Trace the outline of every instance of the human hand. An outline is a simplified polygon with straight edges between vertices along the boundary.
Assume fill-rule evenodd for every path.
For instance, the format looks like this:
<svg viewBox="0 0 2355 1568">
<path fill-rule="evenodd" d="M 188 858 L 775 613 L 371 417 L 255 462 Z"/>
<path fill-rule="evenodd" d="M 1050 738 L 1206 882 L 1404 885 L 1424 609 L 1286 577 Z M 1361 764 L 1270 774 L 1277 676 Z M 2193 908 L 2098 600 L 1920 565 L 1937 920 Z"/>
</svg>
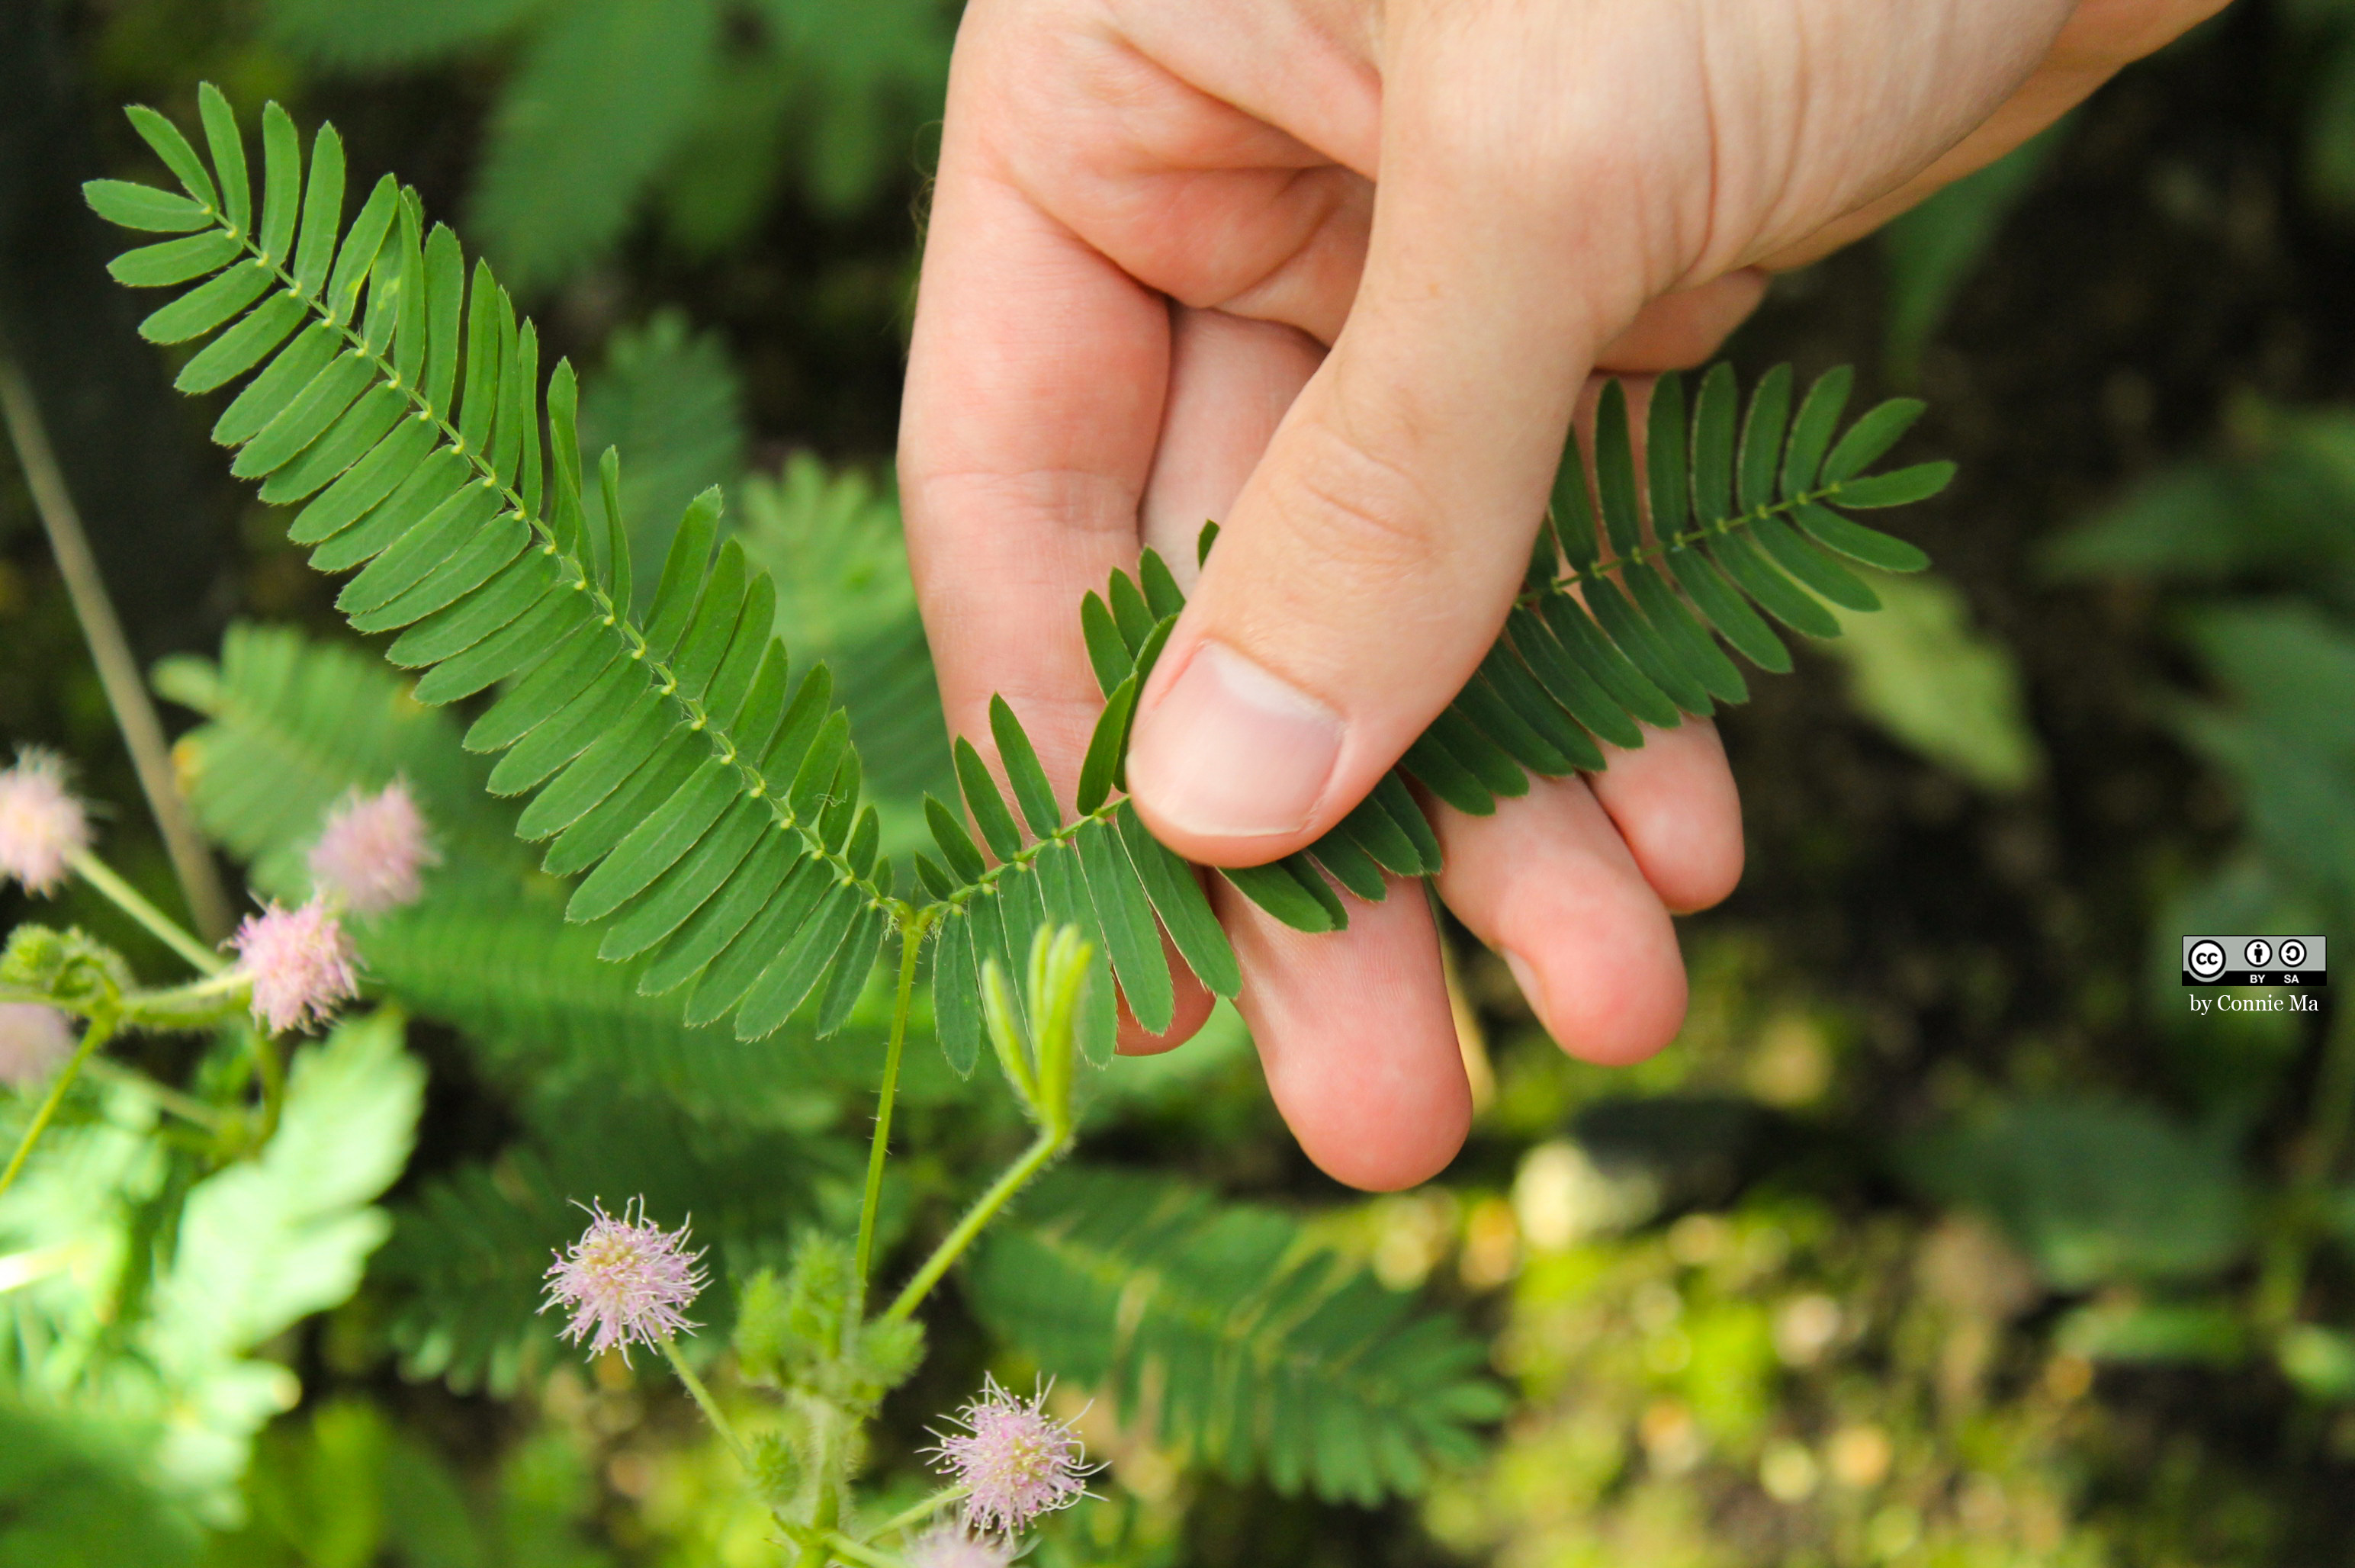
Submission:
<svg viewBox="0 0 2355 1568">
<path fill-rule="evenodd" d="M 1344 815 L 1457 690 L 1494 638 L 1521 574 L 1573 409 L 1590 369 L 1648 371 L 1702 360 L 1758 300 L 1764 269 L 1810 260 L 2031 135 L 2119 68 L 2219 7 L 2216 0 L 1561 0 L 1557 5 L 1376 0 L 974 0 L 961 28 L 911 354 L 900 458 L 911 549 L 952 727 L 983 741 L 989 694 L 1007 697 L 1067 790 L 1100 702 L 1072 623 L 1080 596 L 1149 543 L 1182 570 L 1205 517 L 1226 526 L 1141 703 L 1128 772 L 1139 811 L 1165 842 L 1208 863 L 1256 864 L 1300 848 Z M 1439 808 L 1443 897 L 1473 931 L 1502 950 L 1554 1038 L 1593 1061 L 1632 1061 L 1665 1044 L 1682 1018 L 1685 983 L 1669 914 L 1721 899 L 1741 870 L 1739 805 L 1713 731 L 1693 720 L 1590 777 L 1542 782 L 1486 819 Z M 1304 937 L 1221 886 L 1213 892 L 1244 968 L 1242 997 L 1276 1102 L 1309 1155 L 1337 1179 L 1374 1188 L 1420 1181 L 1453 1157 L 1470 1111 L 1427 907 L 1414 893 L 1354 908 L 1347 933 Z M 1165 1042 L 1184 1038 L 1208 1008 L 1197 992 Z"/>
</svg>

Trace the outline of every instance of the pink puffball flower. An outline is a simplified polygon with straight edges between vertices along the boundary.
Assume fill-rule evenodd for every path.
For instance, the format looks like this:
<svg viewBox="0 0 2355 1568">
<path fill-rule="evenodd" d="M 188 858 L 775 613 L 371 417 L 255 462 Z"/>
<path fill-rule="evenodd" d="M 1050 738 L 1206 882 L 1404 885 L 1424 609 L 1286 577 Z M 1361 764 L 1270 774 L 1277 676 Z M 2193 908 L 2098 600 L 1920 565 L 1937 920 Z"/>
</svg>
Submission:
<svg viewBox="0 0 2355 1568">
<path fill-rule="evenodd" d="M 1011 1543 L 1002 1538 L 975 1537 L 964 1525 L 944 1520 L 914 1540 L 902 1554 L 911 1568 L 1008 1568 L 1015 1557 Z"/>
<path fill-rule="evenodd" d="M 687 1225 L 669 1232 L 643 1216 L 643 1199 L 636 1199 L 617 1218 L 605 1212 L 599 1202 L 589 1209 L 593 1220 L 587 1230 L 545 1273 L 547 1298 L 539 1310 L 562 1306 L 575 1314 L 563 1334 L 576 1343 L 594 1333 L 589 1351 L 593 1356 L 619 1346 L 626 1361 L 630 1344 L 655 1345 L 695 1325 L 682 1316 L 708 1280 L 697 1264 L 703 1252 L 687 1250 Z"/>
<path fill-rule="evenodd" d="M 307 860 L 318 892 L 357 915 L 368 916 L 414 902 L 421 895 L 420 870 L 441 862 L 426 825 L 405 783 L 397 779 L 376 795 L 363 797 L 355 792 L 331 814 Z"/>
<path fill-rule="evenodd" d="M 990 1377 L 982 1394 L 956 1418 L 966 1431 L 943 1435 L 932 1452 L 967 1493 L 962 1508 L 967 1528 L 1008 1534 L 1021 1530 L 1039 1515 L 1071 1506 L 1086 1494 L 1086 1478 L 1097 1467 L 1085 1465 L 1083 1445 L 1071 1427 L 1043 1413 L 1044 1389 L 1026 1402 L 1012 1397 Z"/>
<path fill-rule="evenodd" d="M 0 880 L 14 880 L 38 895 L 51 892 L 63 882 L 73 857 L 89 848 L 92 838 L 85 807 L 68 787 L 66 765 L 60 757 L 39 748 L 26 748 L 14 766 L 0 772 Z"/>
<path fill-rule="evenodd" d="M 46 1081 L 71 1054 L 76 1038 L 68 1017 L 57 1008 L 38 1004 L 0 1002 L 0 1083 L 20 1092 L 28 1091 Z"/>
<path fill-rule="evenodd" d="M 275 1032 L 329 1021 L 336 1003 L 358 996 L 357 955 L 338 919 L 317 899 L 291 911 L 271 901 L 260 914 L 247 917 L 230 941 L 251 984 L 251 1010 L 255 1020 Z"/>
</svg>

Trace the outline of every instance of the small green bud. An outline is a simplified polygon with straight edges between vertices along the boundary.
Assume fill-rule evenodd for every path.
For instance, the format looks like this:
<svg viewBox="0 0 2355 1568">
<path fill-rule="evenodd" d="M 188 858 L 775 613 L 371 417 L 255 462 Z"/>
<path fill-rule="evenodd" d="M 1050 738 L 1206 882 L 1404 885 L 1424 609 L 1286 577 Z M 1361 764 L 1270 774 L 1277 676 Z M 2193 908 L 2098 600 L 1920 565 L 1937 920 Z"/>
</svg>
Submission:
<svg viewBox="0 0 2355 1568">
<path fill-rule="evenodd" d="M 875 1318 L 864 1325 L 856 1339 L 853 1351 L 858 1376 L 874 1390 L 877 1396 L 902 1384 L 921 1365 L 924 1352 L 924 1333 L 922 1324 L 912 1317 L 893 1319 Z"/>
<path fill-rule="evenodd" d="M 38 991 L 72 1008 L 118 997 L 134 984 L 129 965 L 117 952 L 77 928 L 62 932 L 29 923 L 14 930 L 0 955 L 0 985 Z"/>
<path fill-rule="evenodd" d="M 1077 1020 L 1087 985 L 1093 949 L 1075 926 L 1042 926 L 1034 933 L 1028 966 L 1026 995 L 1018 997 L 994 960 L 984 964 L 983 979 L 984 1018 L 998 1061 L 1028 1115 L 1042 1129 L 1058 1137 L 1068 1136 L 1072 1125 L 1071 1103 L 1077 1044 Z M 1024 1028 L 1025 1002 L 1034 1029 Z"/>
</svg>

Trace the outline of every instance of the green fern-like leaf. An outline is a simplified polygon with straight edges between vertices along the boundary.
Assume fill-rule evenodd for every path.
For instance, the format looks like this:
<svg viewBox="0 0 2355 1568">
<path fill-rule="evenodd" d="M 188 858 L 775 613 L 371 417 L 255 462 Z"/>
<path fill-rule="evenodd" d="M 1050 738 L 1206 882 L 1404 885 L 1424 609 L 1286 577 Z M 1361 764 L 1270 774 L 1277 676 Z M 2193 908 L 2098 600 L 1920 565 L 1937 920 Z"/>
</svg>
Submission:
<svg viewBox="0 0 2355 1568">
<path fill-rule="evenodd" d="M 323 127 L 308 164 L 285 113 L 267 107 L 258 217 L 240 135 L 218 91 L 201 92 L 210 165 L 160 115 L 133 114 L 186 194 L 94 181 L 91 204 L 121 225 L 178 236 L 119 260 L 118 276 L 183 291 L 145 324 L 158 341 L 205 341 L 179 379 L 190 391 L 245 382 L 214 429 L 270 500 L 304 503 L 289 531 L 323 571 L 351 572 L 337 603 L 361 632 L 400 632 L 388 656 L 419 674 L 415 700 L 435 706 L 497 690 L 464 738 L 469 751 L 496 756 L 484 786 L 524 804 L 515 826 L 553 875 L 577 878 L 567 916 L 598 929 L 606 956 L 641 961 L 640 991 L 680 997 L 690 1028 L 729 1019 L 740 1039 L 764 1039 L 808 1006 L 823 1036 L 848 1019 L 888 929 L 931 933 L 934 1014 L 950 1061 L 969 1070 L 980 1043 L 979 976 L 992 960 L 1009 972 L 1040 925 L 1074 923 L 1098 939 L 1082 1042 L 1100 1061 L 1111 1052 L 1118 995 L 1149 1030 L 1168 1027 L 1176 994 L 1160 933 L 1210 990 L 1232 996 L 1241 972 L 1192 869 L 1151 837 L 1120 792 L 1134 705 L 1185 603 L 1173 573 L 1152 551 L 1082 606 L 1082 629 L 1107 699 L 1071 803 L 1050 785 L 1018 714 L 999 700 L 990 724 L 1006 784 L 962 741 L 954 763 L 964 811 L 927 802 L 937 859 L 916 859 L 928 903 L 900 901 L 833 675 L 823 662 L 797 671 L 772 633 L 780 594 L 738 539 L 720 539 L 717 489 L 688 504 L 640 614 L 619 453 L 606 449 L 589 505 L 573 370 L 558 364 L 541 401 L 536 332 L 482 266 L 388 176 L 343 226 L 341 142 Z M 1920 498 L 1946 483 L 1950 464 L 1867 474 L 1921 412 L 1921 404 L 1886 402 L 1841 429 L 1849 373 L 1834 370 L 1795 403 L 1787 368 L 1768 372 L 1742 408 L 1727 367 L 1703 376 L 1689 419 L 1678 378 L 1657 383 L 1639 464 L 1624 389 L 1604 390 L 1591 483 L 1572 446 L 1533 578 L 1481 670 L 1365 802 L 1320 842 L 1275 864 L 1220 873 L 1277 918 L 1309 932 L 1344 927 L 1348 903 L 1439 869 L 1439 845 L 1407 781 L 1459 810 L 1484 815 L 1540 776 L 1603 767 L 1604 751 L 1747 696 L 1726 646 L 1767 670 L 1790 666 L 1769 618 L 1813 636 L 1838 634 L 1829 604 L 1869 609 L 1873 594 L 1836 556 L 1893 571 L 1921 566 L 1920 552 L 1840 514 Z"/>
<path fill-rule="evenodd" d="M 1446 1317 L 1416 1313 L 1405 1298 L 1307 1243 L 1298 1223 L 1270 1209 L 1215 1203 L 1202 1192 L 1153 1178 L 1081 1168 L 1044 1179 L 981 1254 L 971 1277 L 974 1300 L 990 1327 L 1055 1371 L 1113 1399 L 1124 1421 L 1145 1421 L 1161 1440 L 1239 1478 L 1263 1474 L 1281 1490 L 1372 1504 L 1389 1494 L 1419 1492 L 1434 1467 L 1468 1461 L 1479 1452 L 1473 1427 L 1504 1413 L 1502 1392 L 1482 1376 L 1483 1346 Z"/>
</svg>

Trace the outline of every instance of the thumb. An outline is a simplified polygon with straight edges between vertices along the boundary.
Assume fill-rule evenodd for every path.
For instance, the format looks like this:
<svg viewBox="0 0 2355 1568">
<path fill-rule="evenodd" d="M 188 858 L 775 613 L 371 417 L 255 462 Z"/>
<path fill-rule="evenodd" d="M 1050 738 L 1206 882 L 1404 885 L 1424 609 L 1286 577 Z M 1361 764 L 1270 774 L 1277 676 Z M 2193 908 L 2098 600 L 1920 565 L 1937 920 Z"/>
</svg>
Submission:
<svg viewBox="0 0 2355 1568">
<path fill-rule="evenodd" d="M 1385 104 L 1385 142 L 1368 261 L 1348 320 L 1323 365 L 1293 405 L 1236 504 L 1141 702 L 1127 771 L 1132 797 L 1155 834 L 1189 859 L 1223 865 L 1262 864 L 1309 843 L 1346 815 L 1463 687 L 1497 635 L 1523 574 L 1577 396 L 1597 346 L 1633 319 L 1646 292 L 1642 267 L 1609 268 L 1593 229 L 1550 219 L 1511 188 L 1503 159 L 1489 181 L 1447 165 L 1463 134 L 1418 134 L 1402 91 Z M 1568 285 L 1581 275 L 1615 283 L 1605 296 Z"/>
</svg>

